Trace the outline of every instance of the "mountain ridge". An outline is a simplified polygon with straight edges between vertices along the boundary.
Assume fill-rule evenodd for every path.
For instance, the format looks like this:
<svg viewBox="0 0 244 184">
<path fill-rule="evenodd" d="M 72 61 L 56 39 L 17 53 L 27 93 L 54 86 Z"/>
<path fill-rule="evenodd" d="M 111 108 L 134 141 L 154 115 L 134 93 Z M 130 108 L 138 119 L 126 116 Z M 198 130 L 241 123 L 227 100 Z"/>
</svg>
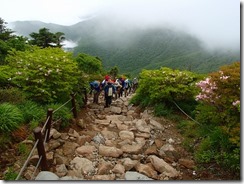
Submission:
<svg viewBox="0 0 244 184">
<path fill-rule="evenodd" d="M 159 27 L 142 27 L 144 26 L 131 27 L 115 21 L 113 22 L 108 21 L 100 17 L 90 19 L 68 26 L 66 26 L 38 21 L 22 21 L 12 22 L 11 24 L 15 26 L 12 30 L 23 36 L 27 36 L 32 32 L 38 32 L 39 29 L 44 27 L 48 28 L 51 32 L 63 32 L 67 40 L 69 40 L 78 44 L 73 50 L 75 56 L 76 55 L 81 52 L 83 52 L 101 58 L 105 69 L 108 69 L 117 65 L 122 73 L 130 73 L 133 75 L 137 75 L 143 69 L 155 69 L 164 66 L 176 69 L 186 69 L 201 73 L 207 73 L 218 70 L 220 66 L 231 63 L 240 59 L 240 51 L 223 50 L 208 50 L 204 47 L 204 43 L 197 38 L 183 31 L 175 30 L 171 28 L 158 26 Z"/>
</svg>

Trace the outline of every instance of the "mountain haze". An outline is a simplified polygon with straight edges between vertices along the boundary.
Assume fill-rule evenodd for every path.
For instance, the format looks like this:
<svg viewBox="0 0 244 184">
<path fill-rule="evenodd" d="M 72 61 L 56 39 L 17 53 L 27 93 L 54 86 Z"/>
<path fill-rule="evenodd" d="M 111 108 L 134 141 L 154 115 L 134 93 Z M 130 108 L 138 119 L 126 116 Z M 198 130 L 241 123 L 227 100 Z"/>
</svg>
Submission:
<svg viewBox="0 0 244 184">
<path fill-rule="evenodd" d="M 166 27 L 160 26 L 156 27 L 146 27 L 142 25 L 130 25 L 116 21 L 109 21 L 103 17 L 98 17 L 89 19 L 70 26 L 65 26 L 54 24 L 48 24 L 38 21 L 20 21 L 10 23 L 12 30 L 21 35 L 26 36 L 33 32 L 38 32 L 39 29 L 44 27 L 48 28 L 51 32 L 64 32 L 67 40 L 77 43 L 77 47 L 73 48 L 74 56 L 81 52 L 84 53 L 99 57 L 103 62 L 104 67 L 108 69 L 114 66 L 118 66 L 121 73 L 130 73 L 133 75 L 137 75 L 143 68 L 148 69 L 156 69 L 163 66 L 169 67 L 175 69 L 184 69 L 202 73 L 207 73 L 218 70 L 220 66 L 231 63 L 235 61 L 240 61 L 240 50 L 225 49 L 227 50 L 220 49 L 210 50 L 205 47 L 204 43 L 197 38 L 187 33 L 171 27 Z"/>
</svg>

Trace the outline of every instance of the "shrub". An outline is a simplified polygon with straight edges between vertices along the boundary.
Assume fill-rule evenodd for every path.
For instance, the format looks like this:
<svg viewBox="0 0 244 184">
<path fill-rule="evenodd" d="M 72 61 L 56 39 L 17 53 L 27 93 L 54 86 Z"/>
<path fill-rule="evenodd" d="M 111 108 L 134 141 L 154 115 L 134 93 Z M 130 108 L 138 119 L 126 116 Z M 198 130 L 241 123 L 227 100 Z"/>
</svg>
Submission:
<svg viewBox="0 0 244 184">
<path fill-rule="evenodd" d="M 196 89 L 194 85 L 193 85 L 197 79 L 196 74 L 193 73 L 188 71 L 184 71 L 174 70 L 164 67 L 157 70 L 143 70 L 140 74 L 140 85 L 138 89 L 139 91 L 137 92 L 141 92 L 147 95 L 144 96 L 149 96 L 153 102 L 156 102 L 161 99 L 166 101 L 174 99 L 175 100 L 179 100 L 191 98 L 196 93 Z"/>
<path fill-rule="evenodd" d="M 32 120 L 29 124 L 30 128 L 29 126 L 30 130 L 34 130 L 37 126 L 38 127 L 41 122 L 33 120 L 33 122 Z"/>
<path fill-rule="evenodd" d="M 94 75 L 95 74 L 100 74 L 102 71 L 102 61 L 97 57 L 96 57 L 82 53 L 81 53 L 74 59 L 76 60 L 81 71 L 85 72 L 85 73 Z"/>
<path fill-rule="evenodd" d="M 231 65 L 227 66 L 223 66 L 220 71 L 212 73 L 211 75 L 204 80 L 197 83 L 197 86 L 201 89 L 200 93 L 196 96 L 196 100 L 200 101 L 201 105 L 201 108 L 205 108 L 202 106 L 208 106 L 211 110 L 212 114 L 208 113 L 208 115 L 211 118 L 216 120 L 216 125 L 223 126 L 234 128 L 239 127 L 240 121 L 240 110 L 239 112 L 240 104 L 240 63 L 236 62 Z M 201 111 L 197 117 L 197 118 L 201 118 L 202 114 L 204 116 L 206 115 Z M 205 111 L 206 113 L 209 111 Z"/>
<path fill-rule="evenodd" d="M 32 101 L 29 101 L 29 100 L 24 103 L 19 105 L 19 107 L 21 110 L 23 114 L 24 120 L 27 124 L 28 123 L 32 121 L 37 121 L 41 122 L 45 120 L 46 116 L 46 112 L 45 112 L 43 107 Z"/>
<path fill-rule="evenodd" d="M 228 134 L 221 128 L 217 127 L 214 127 L 208 134 L 200 143 L 198 147 L 195 151 L 194 156 L 197 162 L 204 163 L 208 163 L 214 161 L 218 163 L 220 165 L 227 169 L 231 169 L 237 171 L 240 169 L 240 148 L 235 148 L 231 142 L 230 142 Z"/>
<path fill-rule="evenodd" d="M 59 48 L 43 48 L 33 47 L 32 49 L 23 52 L 19 51 L 13 51 L 8 55 L 7 60 L 9 64 L 13 71 L 11 77 L 12 81 L 15 85 L 20 86 L 30 99 L 37 101 L 41 103 L 48 103 L 59 102 L 64 99 L 69 97 L 69 95 L 74 88 L 78 84 L 78 80 L 80 77 L 80 73 L 77 64 L 73 59 L 71 53 L 65 52 Z"/>
<path fill-rule="evenodd" d="M 30 151 L 28 146 L 24 143 L 19 143 L 18 146 L 18 153 L 23 157 L 27 157 L 29 155 Z"/>
<path fill-rule="evenodd" d="M 201 91 L 195 98 L 200 102 L 196 110 L 196 119 L 204 125 L 205 133 L 209 140 L 208 142 L 213 154 L 209 154 L 209 149 L 204 147 L 198 150 L 199 157 L 203 154 L 206 158 L 206 154 L 213 159 L 218 162 L 225 165 L 229 168 L 238 168 L 240 164 L 234 165 L 237 163 L 238 151 L 234 150 L 240 150 L 240 62 L 235 62 L 232 64 L 221 67 L 220 71 L 215 72 L 210 74 L 206 79 L 201 81 L 197 83 L 197 85 Z M 229 162 L 228 159 L 234 159 Z M 211 131 L 207 131 L 208 128 Z M 234 155 L 233 157 L 230 155 Z"/>
<path fill-rule="evenodd" d="M 173 70 L 169 68 L 163 67 L 158 70 L 144 70 L 140 73 L 139 82 L 140 84 L 135 95 L 132 100 L 134 102 L 144 106 L 149 105 L 154 105 L 160 102 L 164 103 L 168 105 L 174 106 L 171 102 L 172 100 L 177 101 L 182 101 L 192 99 L 197 93 L 197 89 L 194 83 L 198 80 L 198 76 L 192 72 L 186 71 Z"/>
<path fill-rule="evenodd" d="M 77 93 L 75 97 L 77 110 L 81 109 L 84 105 L 84 95 L 82 94 Z"/>
<path fill-rule="evenodd" d="M 9 136 L 7 136 L 4 134 L 5 133 L 0 131 L 0 151 L 1 153 L 3 149 L 3 151 L 9 148 L 9 145 L 13 144 L 12 143 L 11 137 Z"/>
<path fill-rule="evenodd" d="M 12 87 L 8 88 L 0 89 L 0 103 L 9 102 L 7 103 L 15 104 L 19 104 L 24 102 L 25 100 L 25 94 L 20 89 Z"/>
<path fill-rule="evenodd" d="M 7 103 L 2 103 L 4 104 L 0 104 L 0 128 L 1 132 L 6 133 L 8 133 L 18 128 L 21 122 L 22 123 L 24 121 L 23 116 L 21 112 L 18 108 L 17 106 Z"/>
<path fill-rule="evenodd" d="M 63 108 L 57 109 L 63 105 L 61 104 L 50 104 L 46 107 L 53 109 L 54 111 L 56 110 L 58 111 L 54 112 L 52 117 L 54 122 L 55 121 L 61 120 L 59 121 L 61 121 L 61 128 L 63 128 L 67 126 L 68 126 L 70 120 L 73 116 L 69 108 L 65 106 L 61 107 Z"/>
<path fill-rule="evenodd" d="M 10 85 L 11 81 L 11 70 L 12 68 L 10 66 L 6 65 L 0 65 L 0 86 L 2 87 L 6 87 Z"/>
<path fill-rule="evenodd" d="M 184 139 L 183 143 L 182 143 L 185 148 L 189 151 L 194 152 L 194 149 L 197 143 L 200 136 L 199 135 L 198 128 L 199 128 L 197 124 L 195 122 L 187 120 L 179 120 L 177 125 L 177 129 L 178 127 L 180 133 L 183 135 Z"/>
<path fill-rule="evenodd" d="M 9 167 L 8 168 L 5 174 L 3 179 L 6 180 L 15 180 L 17 178 L 18 174 L 18 173 L 13 170 L 13 168 Z"/>
<path fill-rule="evenodd" d="M 172 108 L 167 108 L 167 106 L 163 103 L 159 103 L 161 104 L 156 104 L 154 107 L 154 114 L 157 116 L 169 116 L 172 112 Z"/>
</svg>

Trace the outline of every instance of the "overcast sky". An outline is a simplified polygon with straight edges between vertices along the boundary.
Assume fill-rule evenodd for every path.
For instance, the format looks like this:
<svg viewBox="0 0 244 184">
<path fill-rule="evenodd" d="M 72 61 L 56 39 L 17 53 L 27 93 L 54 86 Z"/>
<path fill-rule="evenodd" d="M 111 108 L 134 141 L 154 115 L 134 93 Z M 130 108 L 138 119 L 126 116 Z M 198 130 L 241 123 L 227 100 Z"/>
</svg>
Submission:
<svg viewBox="0 0 244 184">
<path fill-rule="evenodd" d="M 236 0 L 1 0 L 1 4 L 0 17 L 9 23 L 13 21 L 22 20 L 37 20 L 49 23 L 54 23 L 64 25 L 71 25 L 92 16 L 96 15 L 105 14 L 110 15 L 111 19 L 118 19 L 121 21 L 133 23 L 151 26 L 156 25 L 168 25 L 188 32 L 199 37 L 211 46 L 220 45 L 240 46 L 240 1 Z"/>
</svg>

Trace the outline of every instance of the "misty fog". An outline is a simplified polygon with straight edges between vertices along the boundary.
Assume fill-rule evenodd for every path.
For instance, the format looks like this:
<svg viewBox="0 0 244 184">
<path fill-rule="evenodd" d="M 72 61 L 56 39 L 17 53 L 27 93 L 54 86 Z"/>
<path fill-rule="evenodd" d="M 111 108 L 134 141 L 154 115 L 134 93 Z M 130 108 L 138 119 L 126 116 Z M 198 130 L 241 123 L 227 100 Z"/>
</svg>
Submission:
<svg viewBox="0 0 244 184">
<path fill-rule="evenodd" d="M 48 23 L 52 23 L 69 26 L 85 20 L 91 20 L 95 17 L 105 17 L 106 21 L 103 22 L 104 26 L 112 24 L 114 27 L 119 26 L 120 29 L 125 31 L 127 30 L 136 28 L 145 29 L 156 27 L 168 28 L 174 30 L 180 30 L 192 35 L 202 40 L 206 47 L 211 49 L 218 48 L 240 49 L 240 10 L 241 3 L 237 0 L 88 0 L 90 1 L 84 0 L 54 0 L 50 1 L 46 0 L 39 1 L 27 0 L 18 1 L 13 0 L 3 1 L 2 6 L 1 15 L 4 20 L 8 22 L 20 20 L 27 20 L 25 21 L 36 20 Z M 14 2 L 15 6 L 11 6 Z"/>
<path fill-rule="evenodd" d="M 217 0 L 163 0 L 141 1 L 137 0 L 131 1 L 126 0 L 124 1 L 117 1 L 101 9 L 96 15 L 98 17 L 102 17 L 107 20 L 103 27 L 113 27 L 120 26 L 115 29 L 127 30 L 136 28 L 145 29 L 156 27 L 167 28 L 175 30 L 183 31 L 203 41 L 205 47 L 211 49 L 222 48 L 229 49 L 240 50 L 240 1 L 228 0 L 223 1 Z"/>
</svg>

